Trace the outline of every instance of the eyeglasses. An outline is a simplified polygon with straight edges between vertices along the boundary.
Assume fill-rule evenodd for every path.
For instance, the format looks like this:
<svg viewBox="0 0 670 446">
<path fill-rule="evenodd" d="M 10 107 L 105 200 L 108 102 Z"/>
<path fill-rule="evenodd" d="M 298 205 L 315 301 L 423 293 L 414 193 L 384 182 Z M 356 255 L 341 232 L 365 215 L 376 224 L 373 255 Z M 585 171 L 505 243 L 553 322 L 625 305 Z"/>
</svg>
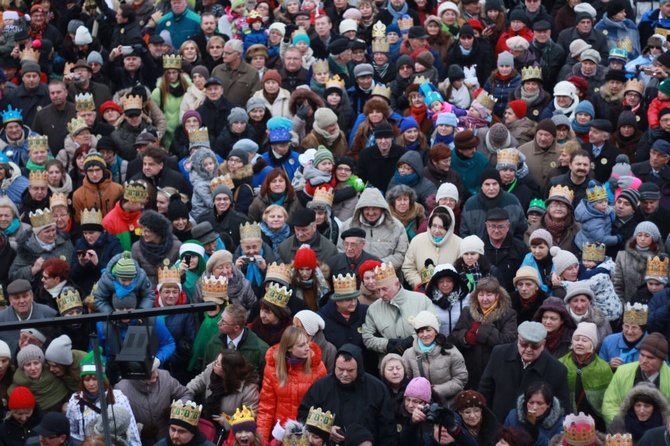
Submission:
<svg viewBox="0 0 670 446">
<path fill-rule="evenodd" d="M 496 225 L 488 223 L 486 223 L 487 227 L 491 229 L 498 230 L 502 230 L 506 229 L 509 225 L 509 223 L 502 224 Z"/>
<path fill-rule="evenodd" d="M 339 166 L 341 167 L 337 167 L 336 171 L 339 172 L 352 172 L 352 169 L 348 167 L 344 166 Z"/>
<path fill-rule="evenodd" d="M 430 228 L 431 230 L 440 231 L 445 231 L 448 229 L 443 226 L 439 225 L 431 225 Z"/>
<path fill-rule="evenodd" d="M 542 349 L 543 344 L 541 343 L 535 344 L 537 343 L 531 343 L 519 340 L 518 342 L 518 346 L 523 350 L 530 348 L 530 349 L 535 351 L 540 349 L 541 347 Z"/>
</svg>

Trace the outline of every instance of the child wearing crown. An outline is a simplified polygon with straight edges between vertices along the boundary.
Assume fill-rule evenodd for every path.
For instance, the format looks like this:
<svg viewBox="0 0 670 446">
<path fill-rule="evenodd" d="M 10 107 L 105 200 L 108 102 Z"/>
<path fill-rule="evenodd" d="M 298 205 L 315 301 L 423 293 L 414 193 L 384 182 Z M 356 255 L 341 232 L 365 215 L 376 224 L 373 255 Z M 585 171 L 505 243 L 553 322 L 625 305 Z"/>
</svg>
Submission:
<svg viewBox="0 0 670 446">
<path fill-rule="evenodd" d="M 581 228 L 575 237 L 575 244 L 579 247 L 589 243 L 603 242 L 606 246 L 614 246 L 621 242 L 622 237 L 620 234 L 612 235 L 612 222 L 614 219 L 614 211 L 608 204 L 608 197 L 607 192 L 604 186 L 598 184 L 591 179 L 588 184 L 587 194 L 587 198 L 580 201 L 575 210 L 575 220 L 581 224 Z"/>
<path fill-rule="evenodd" d="M 256 10 L 252 10 L 247 17 L 247 21 L 249 28 L 244 34 L 244 49 L 245 51 L 251 46 L 255 44 L 267 45 L 268 37 L 268 33 L 263 22 L 263 18 L 260 12 Z"/>
<path fill-rule="evenodd" d="M 604 244 L 597 242 L 591 244 L 584 244 L 582 247 L 582 259 L 579 263 L 578 280 L 586 282 L 595 296 L 592 301 L 593 306 L 601 311 L 604 316 L 610 321 L 617 321 L 620 317 L 623 311 L 622 303 L 616 294 L 612 280 L 615 269 L 615 264 L 613 260 L 605 255 L 606 248 Z"/>
<path fill-rule="evenodd" d="M 632 297 L 631 302 L 633 304 L 637 303 L 646 305 L 650 301 L 654 294 L 666 288 L 668 281 L 668 271 L 669 259 L 667 255 L 663 254 L 656 257 L 648 257 L 644 280 L 646 282 L 638 287 L 636 294 Z"/>
</svg>

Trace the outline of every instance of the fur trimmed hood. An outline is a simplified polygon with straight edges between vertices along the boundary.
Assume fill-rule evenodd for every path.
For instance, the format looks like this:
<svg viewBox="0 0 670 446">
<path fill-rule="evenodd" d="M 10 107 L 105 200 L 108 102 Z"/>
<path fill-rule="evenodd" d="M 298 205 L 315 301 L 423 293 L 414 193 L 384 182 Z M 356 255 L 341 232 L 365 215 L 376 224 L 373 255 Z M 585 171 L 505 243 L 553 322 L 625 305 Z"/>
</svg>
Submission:
<svg viewBox="0 0 670 446">
<path fill-rule="evenodd" d="M 635 398 L 641 395 L 647 396 L 655 401 L 662 414 L 662 419 L 666 421 L 670 413 L 670 407 L 667 400 L 663 395 L 656 387 L 640 383 L 632 388 L 625 397 L 620 407 L 620 410 L 618 416 L 625 420 L 627 412 L 633 407 Z"/>
<path fill-rule="evenodd" d="M 559 400 L 555 397 L 553 397 L 552 405 L 549 410 L 549 413 L 543 421 L 542 420 L 541 428 L 546 429 L 550 429 L 560 420 L 563 415 L 563 409 L 560 404 Z M 517 414 L 517 418 L 522 425 L 525 421 L 526 417 L 526 411 L 524 407 L 524 396 L 523 394 L 518 397 L 516 406 Z"/>
<path fill-rule="evenodd" d="M 289 110 L 291 114 L 295 116 L 299 107 L 298 104 L 302 105 L 303 100 L 308 100 L 311 105 L 313 110 L 320 108 L 325 106 L 323 99 L 315 92 L 307 88 L 297 88 L 291 95 L 289 99 Z"/>
<path fill-rule="evenodd" d="M 478 294 L 479 290 L 475 289 L 470 296 L 469 306 L 470 314 L 474 321 L 482 324 L 483 325 L 491 325 L 499 320 L 508 312 L 511 307 L 511 299 L 507 291 L 501 286 L 498 288 L 499 298 L 498 305 L 488 316 L 484 316 L 480 310 L 478 299 Z"/>
</svg>

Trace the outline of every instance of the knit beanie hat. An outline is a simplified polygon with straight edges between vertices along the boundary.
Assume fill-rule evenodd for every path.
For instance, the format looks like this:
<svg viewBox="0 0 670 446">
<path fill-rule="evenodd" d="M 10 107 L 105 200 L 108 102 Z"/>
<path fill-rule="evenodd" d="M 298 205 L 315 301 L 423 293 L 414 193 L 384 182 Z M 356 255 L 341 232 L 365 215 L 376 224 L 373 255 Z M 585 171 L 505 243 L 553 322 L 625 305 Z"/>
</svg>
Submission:
<svg viewBox="0 0 670 446">
<path fill-rule="evenodd" d="M 231 190 L 228 186 L 222 185 L 218 185 L 212 192 L 212 199 L 216 198 L 217 195 L 221 194 L 225 194 L 229 197 L 232 202 L 233 198 L 233 194 Z"/>
<path fill-rule="evenodd" d="M 597 327 L 595 323 L 589 322 L 580 322 L 577 327 L 572 336 L 573 341 L 576 336 L 583 336 L 589 339 L 592 344 L 594 350 L 598 344 L 598 338 Z"/>
<path fill-rule="evenodd" d="M 209 71 L 206 66 L 200 65 L 196 65 L 198 66 L 193 67 L 191 71 L 191 76 L 198 74 L 207 79 L 211 76 L 210 75 Z"/>
<path fill-rule="evenodd" d="M 436 121 L 435 125 L 437 126 L 442 125 L 446 125 L 454 127 L 458 127 L 458 122 L 457 118 L 455 114 L 450 112 L 446 112 L 444 113 L 440 113 L 437 118 Z"/>
<path fill-rule="evenodd" d="M 627 200 L 631 205 L 634 211 L 638 209 L 640 197 L 639 193 L 636 189 L 628 188 L 621 191 L 618 198 L 622 198 Z"/>
<path fill-rule="evenodd" d="M 573 282 L 568 286 L 567 293 L 564 299 L 564 303 L 568 304 L 572 298 L 582 295 L 588 297 L 591 302 L 594 298 L 594 294 L 590 287 L 588 283 L 584 281 L 576 281 L 578 282 Z"/>
<path fill-rule="evenodd" d="M 167 216 L 170 221 L 174 221 L 182 218 L 189 219 L 189 215 L 188 206 L 181 199 L 180 194 L 173 194 L 170 198 L 167 212 Z"/>
<path fill-rule="evenodd" d="M 632 172 L 628 157 L 624 154 L 621 154 L 616 157 L 615 164 L 612 169 L 612 174 L 623 176 L 627 176 L 632 174 Z"/>
<path fill-rule="evenodd" d="M 320 163 L 327 160 L 334 164 L 334 159 L 331 151 L 324 146 L 323 145 L 319 145 L 313 159 L 312 165 L 317 168 Z"/>
<path fill-rule="evenodd" d="M 31 328 L 24 328 L 20 330 L 20 333 L 24 333 L 36 339 L 40 342 L 44 344 L 47 340 L 47 338 L 45 334 L 41 331 L 35 328 L 29 327 Z"/>
<path fill-rule="evenodd" d="M 479 182 L 480 188 L 486 180 L 493 180 L 497 181 L 499 185 L 503 183 L 502 182 L 499 171 L 494 167 L 488 166 L 482 173 L 480 177 L 480 184 Z"/>
<path fill-rule="evenodd" d="M 319 128 L 324 129 L 338 122 L 338 116 L 330 108 L 326 107 L 321 107 L 316 110 L 314 114 L 314 120 Z"/>
<path fill-rule="evenodd" d="M 236 157 L 240 159 L 242 161 L 243 165 L 247 165 L 248 163 L 250 152 L 238 146 L 237 149 L 234 145 L 233 148 L 229 153 L 226 159 L 230 159 L 232 157 Z M 251 141 L 247 139 L 248 140 L 239 140 L 242 141 Z"/>
<path fill-rule="evenodd" d="M 527 105 L 526 101 L 522 100 L 513 100 L 508 103 L 508 107 L 511 108 L 515 115 L 518 119 L 522 119 L 526 115 L 527 111 Z"/>
<path fill-rule="evenodd" d="M 633 127 L 637 130 L 638 129 L 636 115 L 631 110 L 625 110 L 620 113 L 617 123 L 617 129 L 621 129 L 622 126 L 628 125 Z"/>
<path fill-rule="evenodd" d="M 509 66 L 514 67 L 514 59 L 513 55 L 509 52 L 507 51 L 503 51 L 498 55 L 497 64 L 498 67 L 503 66 Z"/>
<path fill-rule="evenodd" d="M 257 108 L 266 108 L 265 102 L 264 102 L 263 98 L 257 97 L 251 97 L 247 102 L 246 107 L 247 113 Z"/>
<path fill-rule="evenodd" d="M 170 230 L 171 222 L 164 216 L 153 210 L 145 210 L 142 214 L 138 221 L 139 224 L 147 228 L 164 240 L 170 235 Z"/>
<path fill-rule="evenodd" d="M 112 296 L 112 305 L 114 309 L 137 309 L 137 300 L 136 296 L 134 292 L 131 292 L 122 298 L 120 298 L 115 292 Z"/>
<path fill-rule="evenodd" d="M 558 246 L 552 246 L 550 250 L 555 271 L 559 276 L 567 269 L 571 266 L 579 263 L 578 259 L 572 252 L 565 250 L 560 249 Z"/>
<path fill-rule="evenodd" d="M 555 111 L 554 114 L 551 119 L 554 123 L 556 127 L 563 126 L 567 127 L 571 127 L 571 121 L 566 115 L 559 111 Z"/>
<path fill-rule="evenodd" d="M 212 254 L 207 262 L 206 268 L 208 272 L 212 272 L 217 266 L 228 263 L 232 263 L 233 257 L 229 251 L 225 250 L 216 251 Z"/>
<path fill-rule="evenodd" d="M 668 342 L 664 335 L 658 332 L 654 332 L 646 336 L 639 345 L 638 350 L 642 351 L 643 350 L 665 361 L 668 355 Z"/>
<path fill-rule="evenodd" d="M 366 260 L 366 261 L 362 263 L 359 267 L 358 272 L 359 278 L 362 282 L 364 274 L 364 273 L 368 271 L 374 271 L 377 267 L 381 266 L 381 262 L 376 260 Z"/>
<path fill-rule="evenodd" d="M 244 108 L 238 107 L 234 107 L 230 112 L 228 116 L 228 123 L 231 124 L 241 121 L 248 123 L 249 118 L 247 113 Z"/>
<path fill-rule="evenodd" d="M 424 327 L 428 327 L 432 328 L 439 334 L 440 324 L 436 316 L 432 312 L 424 310 L 420 312 L 414 317 L 413 324 L 414 330 L 417 331 Z M 431 401 L 429 400 L 423 400 L 426 401 Z"/>
<path fill-rule="evenodd" d="M 233 145 L 231 153 L 239 149 L 243 150 L 248 153 L 244 159 L 249 159 L 258 152 L 259 148 L 258 144 L 252 140 L 247 138 L 244 138 L 239 140 Z"/>
<path fill-rule="evenodd" d="M 34 409 L 36 404 L 35 398 L 32 392 L 27 387 L 23 386 L 18 386 L 9 394 L 8 405 L 9 410 Z"/>
<path fill-rule="evenodd" d="M 404 393 L 404 397 L 411 397 L 416 398 L 427 403 L 430 403 L 432 399 L 431 396 L 431 384 L 426 378 L 422 377 L 415 377 L 408 383 Z"/>
<path fill-rule="evenodd" d="M 462 239 L 459 248 L 459 257 L 461 257 L 466 253 L 471 252 L 475 252 L 481 255 L 485 255 L 484 246 L 484 242 L 476 235 L 471 235 Z"/>
<path fill-rule="evenodd" d="M 317 260 L 316 256 L 315 251 L 311 249 L 308 245 L 302 245 L 296 252 L 294 259 L 293 266 L 295 270 L 305 267 L 316 269 L 317 265 Z"/>
<path fill-rule="evenodd" d="M 507 141 L 510 136 L 509 131 L 505 125 L 501 123 L 496 123 L 491 126 L 488 133 L 488 138 L 494 147 L 500 147 L 504 145 Z"/>
<path fill-rule="evenodd" d="M 652 222 L 648 221 L 643 221 L 637 225 L 634 231 L 634 236 L 636 236 L 640 233 L 645 233 L 650 234 L 654 242 L 659 243 L 661 239 L 661 235 L 657 225 Z"/>
<path fill-rule="evenodd" d="M 577 106 L 574 111 L 575 115 L 578 113 L 585 113 L 594 118 L 595 115 L 595 111 L 593 105 L 588 101 L 581 101 Z"/>
<path fill-rule="evenodd" d="M 539 276 L 538 278 L 538 271 L 534 267 L 530 266 L 524 266 L 519 268 L 513 280 L 513 285 L 517 288 L 517 283 L 522 280 L 529 280 L 535 283 L 540 288 Z"/>
<path fill-rule="evenodd" d="M 131 420 L 131 415 L 128 410 L 118 404 L 109 405 L 108 425 L 109 423 L 109 433 L 114 437 L 127 438 L 127 432 L 129 428 Z M 93 423 L 93 432 L 97 435 L 105 435 L 105 430 L 103 426 L 103 420 L 100 415 Z"/>
<path fill-rule="evenodd" d="M 262 78 L 261 83 L 263 85 L 268 81 L 273 80 L 279 84 L 281 85 L 282 80 L 280 75 L 278 71 L 273 69 L 270 69 L 265 71 Z"/>
<path fill-rule="evenodd" d="M 26 61 L 21 62 L 21 72 L 22 74 L 33 73 L 41 74 L 41 69 L 38 63 L 26 60 Z"/>
<path fill-rule="evenodd" d="M 199 112 L 198 112 L 194 110 L 187 110 L 182 117 L 181 122 L 182 126 L 184 126 L 187 120 L 191 117 L 195 117 L 198 119 L 199 125 L 199 127 L 202 123 L 202 118 Z"/>
<path fill-rule="evenodd" d="M 661 197 L 660 188 L 657 184 L 650 182 L 645 182 L 639 187 L 638 191 L 640 194 L 640 200 L 660 200 Z"/>
<path fill-rule="evenodd" d="M 91 44 L 93 40 L 91 34 L 88 29 L 84 26 L 80 26 L 76 31 L 75 36 L 73 40 L 75 45 L 86 45 Z"/>
<path fill-rule="evenodd" d="M 441 198 L 452 198 L 458 202 L 459 198 L 459 193 L 457 188 L 454 184 L 450 183 L 442 183 L 439 188 L 437 192 L 434 200 L 438 203 Z"/>
<path fill-rule="evenodd" d="M 99 167 L 103 169 L 103 171 L 107 169 L 106 163 L 104 159 L 100 153 L 96 151 L 91 151 L 86 155 L 83 168 L 84 172 L 90 168 L 95 166 Z"/>
<path fill-rule="evenodd" d="M 667 78 L 661 82 L 658 88 L 660 91 L 669 96 L 670 96 L 670 78 Z"/>
<path fill-rule="evenodd" d="M 46 349 L 45 356 L 46 360 L 62 365 L 72 365 L 74 361 L 72 351 L 72 340 L 66 335 L 61 335 L 53 340 Z"/>
<path fill-rule="evenodd" d="M 556 126 L 553 121 L 549 118 L 546 118 L 541 121 L 537 124 L 536 131 L 538 131 L 543 130 L 551 134 L 555 137 L 556 137 Z"/>
<path fill-rule="evenodd" d="M 12 354 L 8 344 L 4 341 L 0 339 L 0 358 L 7 358 L 11 359 L 12 358 Z"/>
<path fill-rule="evenodd" d="M 531 234 L 529 238 L 529 244 L 531 244 L 533 240 L 540 239 L 545 242 L 549 248 L 552 248 L 553 242 L 551 234 L 546 230 L 542 228 L 534 230 Z"/>
<path fill-rule="evenodd" d="M 452 83 L 456 81 L 465 79 L 465 75 L 463 70 L 459 65 L 453 64 L 449 66 L 449 68 L 447 74 L 448 80 L 449 78 L 450 83 Z"/>
<path fill-rule="evenodd" d="M 325 322 L 322 317 L 313 311 L 309 310 L 301 310 L 294 315 L 294 319 L 298 319 L 309 336 L 315 336 L 319 330 L 323 330 L 325 327 Z"/>
<path fill-rule="evenodd" d="M 416 129 L 420 128 L 416 120 L 413 116 L 408 116 L 401 119 L 400 124 L 400 132 L 401 134 L 410 129 Z"/>
<path fill-rule="evenodd" d="M 19 368 L 23 368 L 24 364 L 29 361 L 33 360 L 37 360 L 44 364 L 45 361 L 44 354 L 41 348 L 37 346 L 32 344 L 28 344 L 20 350 L 17 356 L 17 363 Z"/>
<path fill-rule="evenodd" d="M 137 269 L 135 261 L 133 260 L 130 251 L 125 251 L 122 256 L 117 262 L 112 269 L 112 273 L 118 278 L 125 278 L 134 279 L 137 275 Z"/>
<path fill-rule="evenodd" d="M 87 55 L 86 62 L 87 64 L 96 63 L 100 65 L 103 65 L 103 59 L 101 53 L 97 51 L 91 51 L 88 56 Z"/>
</svg>

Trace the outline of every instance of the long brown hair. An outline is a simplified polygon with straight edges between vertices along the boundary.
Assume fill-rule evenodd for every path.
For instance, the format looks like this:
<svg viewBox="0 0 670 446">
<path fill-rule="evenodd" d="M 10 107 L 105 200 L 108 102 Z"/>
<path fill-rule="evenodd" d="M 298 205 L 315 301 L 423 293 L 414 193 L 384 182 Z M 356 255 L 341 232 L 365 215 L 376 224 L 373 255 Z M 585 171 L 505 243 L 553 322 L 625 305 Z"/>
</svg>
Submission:
<svg viewBox="0 0 670 446">
<path fill-rule="evenodd" d="M 260 196 L 267 197 L 270 192 L 270 183 L 278 177 L 282 177 L 286 184 L 286 201 L 292 201 L 295 199 L 296 193 L 285 171 L 281 168 L 275 168 L 268 173 L 261 187 Z"/>
<path fill-rule="evenodd" d="M 161 106 L 165 107 L 166 102 L 168 94 L 170 94 L 170 84 L 167 78 L 169 69 L 164 72 L 159 84 L 159 88 L 161 100 Z M 183 91 L 185 93 L 189 86 L 185 76 L 180 69 L 177 83 L 178 82 L 180 84 Z"/>
<path fill-rule="evenodd" d="M 108 405 L 114 404 L 116 403 L 113 392 L 113 388 L 111 388 L 109 381 L 105 378 L 103 382 L 105 390 L 107 402 Z M 86 396 L 86 390 L 84 385 L 83 376 L 82 379 L 79 383 L 78 389 L 78 393 L 74 398 L 78 400 L 82 398 L 92 403 Z"/>
<path fill-rule="evenodd" d="M 286 358 L 289 349 L 301 342 L 309 342 L 309 341 L 304 331 L 294 326 L 291 326 L 286 329 L 282 335 L 280 343 L 273 356 L 276 364 L 276 376 L 281 388 L 288 384 L 288 370 Z M 311 366 L 312 352 L 304 362 L 304 371 L 305 375 L 310 375 L 311 371 Z"/>
</svg>

